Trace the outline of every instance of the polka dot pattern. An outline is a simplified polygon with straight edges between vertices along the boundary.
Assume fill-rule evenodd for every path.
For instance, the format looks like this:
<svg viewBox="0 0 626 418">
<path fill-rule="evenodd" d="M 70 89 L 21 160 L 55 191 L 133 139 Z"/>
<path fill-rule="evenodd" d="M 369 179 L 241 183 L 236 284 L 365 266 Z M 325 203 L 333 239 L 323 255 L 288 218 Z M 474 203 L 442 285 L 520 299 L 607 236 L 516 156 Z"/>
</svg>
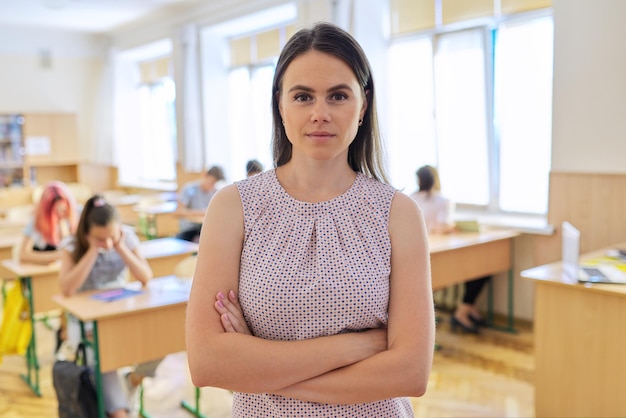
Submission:
<svg viewBox="0 0 626 418">
<path fill-rule="evenodd" d="M 389 211 L 395 189 L 359 173 L 350 189 L 340 196 L 325 202 L 313 203 L 299 201 L 290 196 L 281 186 L 273 169 L 236 183 L 240 193 L 244 211 L 245 233 L 241 262 L 239 289 L 240 300 L 248 325 L 255 336 L 270 340 L 299 340 L 385 326 L 387 322 L 391 247 L 388 231 Z M 232 417 L 413 417 L 410 401 L 405 397 L 358 405 L 330 405 L 300 401 L 275 395 L 235 393 Z"/>
</svg>

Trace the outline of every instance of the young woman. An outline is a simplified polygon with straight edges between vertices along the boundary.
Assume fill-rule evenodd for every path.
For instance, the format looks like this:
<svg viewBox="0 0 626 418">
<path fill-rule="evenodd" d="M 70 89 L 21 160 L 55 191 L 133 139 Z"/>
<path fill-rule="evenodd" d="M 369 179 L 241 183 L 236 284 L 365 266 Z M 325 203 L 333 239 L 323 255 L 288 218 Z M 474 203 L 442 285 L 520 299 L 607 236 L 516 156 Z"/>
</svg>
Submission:
<svg viewBox="0 0 626 418">
<path fill-rule="evenodd" d="M 77 221 L 77 213 L 75 200 L 65 183 L 55 181 L 47 184 L 44 189 L 35 210 L 34 218 L 25 228 L 19 252 L 19 260 L 23 263 L 48 264 L 58 260 L 61 253 L 58 247 L 63 238 L 75 233 Z"/>
<path fill-rule="evenodd" d="M 416 202 L 386 183 L 376 113 L 374 84 L 369 64 L 360 46 L 348 33 L 333 25 L 322 22 L 311 29 L 300 30 L 287 43 L 277 62 L 272 95 L 274 122 L 273 148 L 275 168 L 223 188 L 211 199 L 202 230 L 197 267 L 194 276 L 187 317 L 187 351 L 192 380 L 196 386 L 213 386 L 234 390 L 233 417 L 317 416 L 322 417 L 413 417 L 409 396 L 421 396 L 426 390 L 434 349 L 434 315 L 426 230 Z"/>
<path fill-rule="evenodd" d="M 424 217 L 428 232 L 434 234 L 452 232 L 455 228 L 454 217 L 455 205 L 446 197 L 440 193 L 440 182 L 438 172 L 434 167 L 427 165 L 419 168 L 416 173 L 419 190 L 410 195 L 418 204 Z M 475 303 L 482 289 L 490 277 L 486 276 L 465 282 L 462 303 L 458 305 L 450 319 L 451 328 L 454 332 L 458 327 L 465 332 L 475 334 L 479 332 L 479 327 L 487 324 Z"/>
<path fill-rule="evenodd" d="M 59 278 L 61 291 L 66 297 L 82 291 L 122 286 L 126 281 L 125 269 L 129 269 L 133 276 L 144 285 L 152 278 L 151 268 L 139 251 L 139 240 L 133 229 L 121 223 L 116 209 L 105 201 L 102 196 L 95 195 L 85 203 L 77 228 L 76 235 L 65 240 L 62 245 L 61 266 Z M 128 416 L 127 391 L 118 377 L 117 371 L 103 374 L 105 409 L 109 416 L 115 418 L 124 418 Z M 80 339 L 78 320 L 70 316 L 68 322 L 68 338 L 77 344 Z"/>
</svg>

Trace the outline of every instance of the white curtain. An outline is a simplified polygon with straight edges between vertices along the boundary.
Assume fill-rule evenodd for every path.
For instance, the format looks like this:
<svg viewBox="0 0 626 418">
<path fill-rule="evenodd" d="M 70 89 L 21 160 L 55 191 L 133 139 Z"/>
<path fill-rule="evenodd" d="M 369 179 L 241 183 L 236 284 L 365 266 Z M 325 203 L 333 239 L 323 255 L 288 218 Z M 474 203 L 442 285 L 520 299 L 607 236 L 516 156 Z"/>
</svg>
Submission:
<svg viewBox="0 0 626 418">
<path fill-rule="evenodd" d="M 186 171 L 197 172 L 203 171 L 205 167 L 204 155 L 205 151 L 202 122 L 202 108 L 200 74 L 200 63 L 198 49 L 198 31 L 196 25 L 185 25 L 178 33 L 175 52 L 175 81 L 177 89 L 178 138 L 180 162 Z"/>
<path fill-rule="evenodd" d="M 87 149 L 84 150 L 84 156 L 87 156 L 87 160 L 96 163 L 106 165 L 116 165 L 114 152 L 113 129 L 113 90 L 114 92 L 113 79 L 114 54 L 113 50 L 109 50 L 103 63 L 98 86 L 97 87 L 98 94 L 94 111 L 94 117 L 92 125 L 93 132 L 92 136 L 93 140 L 87 143 Z"/>
</svg>

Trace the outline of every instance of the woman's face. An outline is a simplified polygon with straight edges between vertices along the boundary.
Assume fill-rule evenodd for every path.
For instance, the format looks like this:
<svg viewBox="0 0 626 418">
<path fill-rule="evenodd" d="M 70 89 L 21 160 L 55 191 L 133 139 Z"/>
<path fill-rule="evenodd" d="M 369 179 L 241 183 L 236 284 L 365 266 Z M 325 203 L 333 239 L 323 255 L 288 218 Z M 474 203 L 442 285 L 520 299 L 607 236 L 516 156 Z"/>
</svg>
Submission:
<svg viewBox="0 0 626 418">
<path fill-rule="evenodd" d="M 89 232 L 88 237 L 90 244 L 106 250 L 112 249 L 114 242 L 118 241 L 121 232 L 118 222 L 114 222 L 106 226 L 92 226 Z"/>
<path fill-rule="evenodd" d="M 66 201 L 64 200 L 59 200 L 54 203 L 53 208 L 54 213 L 56 214 L 59 219 L 63 219 L 67 218 L 68 214 L 68 205 Z"/>
<path fill-rule="evenodd" d="M 326 53 L 311 50 L 295 58 L 289 65 L 284 73 L 279 101 L 279 107 L 287 136 L 292 145 L 292 154 L 294 158 L 305 156 L 316 160 L 347 159 L 348 148 L 354 139 L 358 130 L 359 121 L 365 113 L 367 104 L 360 86 L 352 69 L 342 60 Z"/>
</svg>

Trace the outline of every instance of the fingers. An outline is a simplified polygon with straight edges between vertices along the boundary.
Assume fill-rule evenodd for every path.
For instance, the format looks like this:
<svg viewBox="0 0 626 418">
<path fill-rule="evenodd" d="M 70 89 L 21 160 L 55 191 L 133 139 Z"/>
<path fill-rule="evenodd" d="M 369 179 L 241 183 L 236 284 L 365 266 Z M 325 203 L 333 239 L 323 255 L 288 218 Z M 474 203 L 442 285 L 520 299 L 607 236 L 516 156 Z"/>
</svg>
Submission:
<svg viewBox="0 0 626 418">
<path fill-rule="evenodd" d="M 251 334 L 247 326 L 242 310 L 235 293 L 230 290 L 228 298 L 221 292 L 217 294 L 214 306 L 216 310 L 220 315 L 220 319 L 222 323 L 223 327 L 226 332 L 236 332 L 250 335 Z"/>
</svg>

